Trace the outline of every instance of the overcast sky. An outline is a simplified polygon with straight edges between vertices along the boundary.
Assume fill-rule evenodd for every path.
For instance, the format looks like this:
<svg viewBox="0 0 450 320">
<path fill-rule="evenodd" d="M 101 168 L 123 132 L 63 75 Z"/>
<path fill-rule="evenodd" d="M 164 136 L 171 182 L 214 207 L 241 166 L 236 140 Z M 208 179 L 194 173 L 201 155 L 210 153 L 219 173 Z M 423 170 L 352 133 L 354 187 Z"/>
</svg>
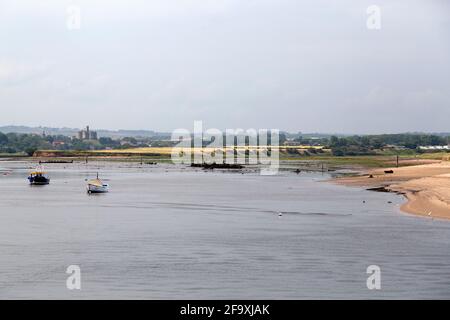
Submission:
<svg viewBox="0 0 450 320">
<path fill-rule="evenodd" d="M 450 1 L 442 0 L 195 0 L 70 0 L 0 0 L 0 125 L 31 125 L 81 127 L 89 123 L 93 128 L 116 129 L 148 129 L 167 131 L 177 128 L 192 128 L 194 120 L 203 120 L 205 128 L 277 128 L 281 130 L 311 132 L 368 133 L 416 131 L 450 131 Z M 368 5 L 374 4 L 381 8 L 381 30 L 371 30 L 366 27 Z M 67 26 L 67 8 L 73 4 L 81 9 L 81 29 L 72 31 Z"/>
</svg>

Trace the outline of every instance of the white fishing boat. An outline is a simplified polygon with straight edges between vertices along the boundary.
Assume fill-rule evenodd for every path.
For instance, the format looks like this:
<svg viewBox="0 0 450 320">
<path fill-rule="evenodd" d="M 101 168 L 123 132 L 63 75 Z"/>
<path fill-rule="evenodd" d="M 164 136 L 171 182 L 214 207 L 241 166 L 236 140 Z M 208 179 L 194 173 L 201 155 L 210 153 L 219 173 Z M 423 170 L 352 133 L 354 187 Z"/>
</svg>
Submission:
<svg viewBox="0 0 450 320">
<path fill-rule="evenodd" d="M 87 190 L 88 193 L 105 193 L 109 191 L 109 185 L 104 183 L 99 179 L 98 175 L 97 173 L 97 178 L 88 181 Z"/>
</svg>

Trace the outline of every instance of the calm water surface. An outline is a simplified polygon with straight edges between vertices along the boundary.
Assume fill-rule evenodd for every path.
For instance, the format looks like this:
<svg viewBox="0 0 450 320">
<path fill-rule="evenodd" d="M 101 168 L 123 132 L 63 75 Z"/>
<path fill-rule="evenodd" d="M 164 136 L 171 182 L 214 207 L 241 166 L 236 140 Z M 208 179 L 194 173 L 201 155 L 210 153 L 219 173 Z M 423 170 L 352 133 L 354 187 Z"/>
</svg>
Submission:
<svg viewBox="0 0 450 320">
<path fill-rule="evenodd" d="M 277 176 L 261 176 L 257 173 L 207 172 L 171 165 L 146 166 L 104 163 L 48 165 L 52 180 L 49 186 L 33 187 L 27 185 L 26 176 L 31 164 L 24 162 L 0 162 L 0 298 L 119 299 L 201 299 L 256 298 L 260 299 L 347 298 L 450 298 L 450 223 L 404 215 L 398 209 L 403 200 L 400 196 L 338 186 L 321 181 L 328 176 L 320 174 L 283 172 Z M 85 191 L 85 178 L 94 176 L 97 169 L 112 188 L 109 194 L 88 196 Z M 82 274 L 82 289 L 69 291 L 66 287 L 66 268 L 70 265 L 80 265 Z M 374 264 L 381 267 L 381 290 L 368 290 L 366 286 L 366 267 Z"/>
</svg>

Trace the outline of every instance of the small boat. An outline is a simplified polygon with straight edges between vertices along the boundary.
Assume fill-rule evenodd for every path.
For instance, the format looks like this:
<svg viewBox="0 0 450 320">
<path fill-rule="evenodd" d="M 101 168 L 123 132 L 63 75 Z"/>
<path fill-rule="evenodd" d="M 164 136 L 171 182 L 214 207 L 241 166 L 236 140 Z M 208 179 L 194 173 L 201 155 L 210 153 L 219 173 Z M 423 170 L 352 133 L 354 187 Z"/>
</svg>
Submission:
<svg viewBox="0 0 450 320">
<path fill-rule="evenodd" d="M 104 183 L 99 179 L 98 175 L 97 173 L 97 178 L 88 181 L 87 190 L 88 193 L 105 193 L 109 191 L 109 185 Z"/>
<path fill-rule="evenodd" d="M 46 174 L 44 171 L 38 170 L 37 171 L 31 172 L 29 177 L 28 178 L 30 185 L 47 185 L 50 183 L 50 179 Z"/>
</svg>

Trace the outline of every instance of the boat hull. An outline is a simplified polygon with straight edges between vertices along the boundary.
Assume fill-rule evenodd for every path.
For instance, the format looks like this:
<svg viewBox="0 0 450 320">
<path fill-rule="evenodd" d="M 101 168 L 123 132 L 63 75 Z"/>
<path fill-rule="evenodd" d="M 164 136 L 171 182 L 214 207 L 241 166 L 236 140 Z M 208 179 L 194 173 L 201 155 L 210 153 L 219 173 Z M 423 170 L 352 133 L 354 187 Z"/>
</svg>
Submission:
<svg viewBox="0 0 450 320">
<path fill-rule="evenodd" d="M 30 185 L 47 185 L 51 182 L 48 181 L 46 182 L 31 182 Z"/>
<path fill-rule="evenodd" d="M 30 177 L 28 178 L 30 185 L 48 185 L 50 183 L 50 179 L 49 178 L 41 177 Z"/>
<path fill-rule="evenodd" d="M 109 190 L 108 185 L 99 186 L 90 184 L 88 184 L 87 188 L 87 192 L 90 193 L 107 193 Z"/>
</svg>

